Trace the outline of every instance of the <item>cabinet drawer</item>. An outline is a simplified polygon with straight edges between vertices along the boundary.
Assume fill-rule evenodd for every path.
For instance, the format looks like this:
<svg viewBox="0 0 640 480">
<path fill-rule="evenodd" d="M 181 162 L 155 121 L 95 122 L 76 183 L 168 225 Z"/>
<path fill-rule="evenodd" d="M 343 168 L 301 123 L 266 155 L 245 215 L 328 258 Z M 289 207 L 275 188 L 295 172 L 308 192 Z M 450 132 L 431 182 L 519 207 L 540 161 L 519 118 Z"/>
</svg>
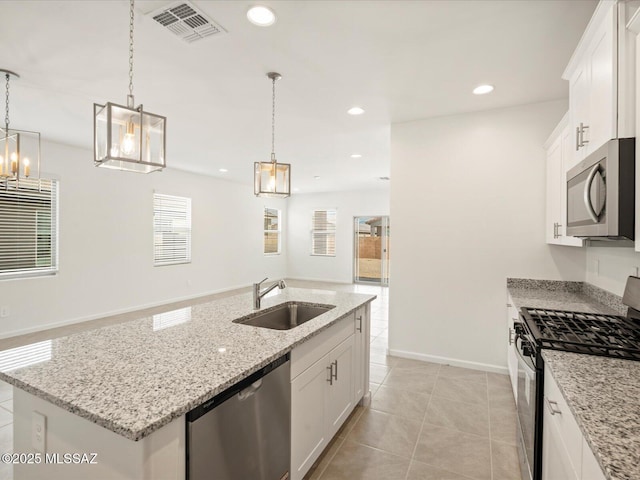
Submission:
<svg viewBox="0 0 640 480">
<path fill-rule="evenodd" d="M 321 332 L 292 350 L 291 355 L 291 379 L 295 378 L 320 359 L 327 354 L 334 348 L 351 335 L 353 335 L 355 330 L 355 314 L 351 313 L 327 329 Z"/>
<path fill-rule="evenodd" d="M 545 367 L 544 384 L 544 403 L 543 407 L 548 415 L 544 415 L 545 421 L 543 429 L 551 428 L 552 425 L 556 428 L 565 448 L 572 466 L 579 478 L 581 477 L 582 459 L 582 447 L 583 437 L 578 425 L 551 373 L 547 366 Z M 551 425 L 547 425 L 547 419 L 549 422 Z"/>
</svg>

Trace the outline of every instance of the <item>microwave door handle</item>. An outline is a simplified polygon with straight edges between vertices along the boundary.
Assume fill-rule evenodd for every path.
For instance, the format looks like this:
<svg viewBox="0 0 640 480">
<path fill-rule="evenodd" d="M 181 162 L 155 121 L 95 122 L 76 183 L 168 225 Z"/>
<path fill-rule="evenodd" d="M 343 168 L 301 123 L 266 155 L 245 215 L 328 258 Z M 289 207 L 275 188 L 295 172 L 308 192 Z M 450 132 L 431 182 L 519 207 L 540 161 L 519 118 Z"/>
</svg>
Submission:
<svg viewBox="0 0 640 480">
<path fill-rule="evenodd" d="M 598 173 L 600 166 L 599 164 L 596 164 L 589 173 L 585 183 L 584 194 L 584 202 L 588 213 L 593 222 L 598 223 L 599 217 L 596 213 L 593 207 L 591 200 L 591 188 L 596 175 Z"/>
</svg>

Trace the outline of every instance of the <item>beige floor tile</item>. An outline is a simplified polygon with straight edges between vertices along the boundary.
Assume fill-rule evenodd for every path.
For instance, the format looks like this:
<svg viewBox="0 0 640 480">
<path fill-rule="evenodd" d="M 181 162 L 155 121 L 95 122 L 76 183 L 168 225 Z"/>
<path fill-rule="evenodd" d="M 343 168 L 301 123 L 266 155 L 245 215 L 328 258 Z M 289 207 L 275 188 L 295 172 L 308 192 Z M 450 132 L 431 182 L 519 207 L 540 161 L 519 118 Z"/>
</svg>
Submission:
<svg viewBox="0 0 640 480">
<path fill-rule="evenodd" d="M 0 408 L 0 427 L 2 427 L 6 425 L 12 424 L 13 420 L 13 414 L 10 412 L 2 408 Z"/>
<path fill-rule="evenodd" d="M 375 394 L 378 389 L 380 385 L 381 384 L 374 383 L 370 383 L 370 392 L 371 396 L 375 395 Z"/>
<path fill-rule="evenodd" d="M 9 400 L 13 398 L 13 386 L 5 382 L 0 380 L 0 402 L 3 402 Z"/>
<path fill-rule="evenodd" d="M 400 369 L 418 369 L 426 373 L 436 374 L 440 371 L 441 365 L 436 363 L 428 362 L 417 360 L 411 359 L 399 358 L 395 366 Z"/>
<path fill-rule="evenodd" d="M 508 445 L 500 442 L 492 441 L 491 444 L 492 452 L 493 474 L 493 480 L 521 480 L 521 476 L 517 450 L 516 445 Z"/>
<path fill-rule="evenodd" d="M 372 399 L 371 408 L 377 410 L 418 420 L 422 420 L 431 396 L 411 391 L 389 387 L 381 385 Z"/>
<path fill-rule="evenodd" d="M 406 480 L 472 480 L 471 477 L 464 476 L 451 472 L 429 465 L 421 463 L 416 461 L 412 461 Z"/>
<path fill-rule="evenodd" d="M 512 445 L 516 445 L 517 414 L 515 410 L 507 409 L 500 407 L 493 407 L 489 409 L 490 425 L 490 435 L 492 440 L 506 443 Z"/>
<path fill-rule="evenodd" d="M 0 454 L 3 453 L 13 452 L 13 426 L 11 423 L 0 428 Z"/>
<path fill-rule="evenodd" d="M 487 374 L 483 371 L 464 368 L 447 365 L 443 365 L 439 371 L 439 375 L 443 377 L 458 379 L 462 379 L 470 381 L 483 382 L 486 384 L 487 380 Z"/>
<path fill-rule="evenodd" d="M 384 353 L 377 352 L 373 350 L 370 354 L 370 362 L 382 365 L 385 365 L 390 367 L 395 365 L 398 361 L 396 357 L 393 357 Z"/>
<path fill-rule="evenodd" d="M 412 419 L 370 409 L 362 414 L 347 437 L 351 441 L 372 447 L 410 459 L 413 453 L 422 424 L 421 419 Z"/>
<path fill-rule="evenodd" d="M 370 382 L 382 384 L 384 380 L 391 368 L 391 367 L 384 365 L 374 364 L 370 364 Z"/>
<path fill-rule="evenodd" d="M 0 480 L 12 480 L 13 478 L 13 465 L 9 464 L 5 464 L 0 462 Z"/>
<path fill-rule="evenodd" d="M 343 424 L 336 434 L 336 437 L 345 438 L 349 433 L 357 422 L 360 417 L 367 408 L 357 405 L 346 421 Z"/>
<path fill-rule="evenodd" d="M 385 379 L 383 385 L 396 388 L 399 388 L 427 395 L 431 394 L 437 379 L 437 375 L 428 373 L 431 370 L 427 369 L 423 370 L 418 368 L 406 369 L 393 367 Z"/>
<path fill-rule="evenodd" d="M 489 418 L 487 405 L 477 404 L 455 401 L 447 398 L 443 398 L 432 396 L 425 418 L 425 422 L 443 427 L 445 427 L 489 438 Z"/>
<path fill-rule="evenodd" d="M 387 347 L 386 346 L 382 346 L 378 344 L 374 345 L 372 344 L 370 347 L 370 353 L 373 354 L 382 355 L 386 355 L 388 351 Z"/>
<path fill-rule="evenodd" d="M 417 444 L 414 459 L 418 461 L 456 473 L 480 480 L 491 480 L 491 456 L 489 439 L 451 429 L 430 425 L 425 423 Z"/>
<path fill-rule="evenodd" d="M 488 401 L 488 392 L 487 385 L 481 382 L 469 381 L 466 379 L 459 379 L 440 376 L 439 375 L 432 394 L 436 396 L 469 403 L 487 405 Z"/>
<path fill-rule="evenodd" d="M 489 405 L 493 408 L 501 408 L 507 411 L 515 411 L 516 408 L 515 401 L 511 387 L 499 387 L 490 385 L 488 389 Z"/>
<path fill-rule="evenodd" d="M 351 442 L 347 440 L 341 446 L 320 478 L 322 480 L 401 480 L 405 478 L 409 465 L 410 460 L 363 445 Z"/>
<path fill-rule="evenodd" d="M 505 374 L 500 374 L 491 372 L 487 372 L 487 377 L 488 383 L 490 387 L 494 387 L 511 388 L 511 384 L 509 375 Z"/>
</svg>

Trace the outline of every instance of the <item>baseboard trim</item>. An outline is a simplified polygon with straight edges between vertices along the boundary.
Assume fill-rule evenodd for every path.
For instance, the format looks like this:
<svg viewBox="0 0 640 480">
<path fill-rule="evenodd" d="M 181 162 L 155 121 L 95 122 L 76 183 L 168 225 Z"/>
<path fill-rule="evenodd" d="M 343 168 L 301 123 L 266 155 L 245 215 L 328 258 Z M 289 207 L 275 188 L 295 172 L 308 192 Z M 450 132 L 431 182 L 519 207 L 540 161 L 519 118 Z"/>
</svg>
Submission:
<svg viewBox="0 0 640 480">
<path fill-rule="evenodd" d="M 409 359 L 442 364 L 472 369 L 501 374 L 508 374 L 508 371 L 507 367 L 464 360 L 419 353 L 392 349 L 388 350 L 389 355 Z"/>
</svg>

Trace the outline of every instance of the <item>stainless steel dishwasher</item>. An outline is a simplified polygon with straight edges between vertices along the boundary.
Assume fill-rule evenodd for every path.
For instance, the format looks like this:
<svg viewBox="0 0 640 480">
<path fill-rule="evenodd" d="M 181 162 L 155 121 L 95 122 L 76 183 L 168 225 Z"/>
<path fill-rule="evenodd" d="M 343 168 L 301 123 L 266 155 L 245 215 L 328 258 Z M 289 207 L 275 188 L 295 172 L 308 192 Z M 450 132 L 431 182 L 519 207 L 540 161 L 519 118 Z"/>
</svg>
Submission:
<svg viewBox="0 0 640 480">
<path fill-rule="evenodd" d="M 290 457 L 290 363 L 288 353 L 242 381 L 187 413 L 187 480 L 284 480 L 289 479 Z"/>
</svg>

